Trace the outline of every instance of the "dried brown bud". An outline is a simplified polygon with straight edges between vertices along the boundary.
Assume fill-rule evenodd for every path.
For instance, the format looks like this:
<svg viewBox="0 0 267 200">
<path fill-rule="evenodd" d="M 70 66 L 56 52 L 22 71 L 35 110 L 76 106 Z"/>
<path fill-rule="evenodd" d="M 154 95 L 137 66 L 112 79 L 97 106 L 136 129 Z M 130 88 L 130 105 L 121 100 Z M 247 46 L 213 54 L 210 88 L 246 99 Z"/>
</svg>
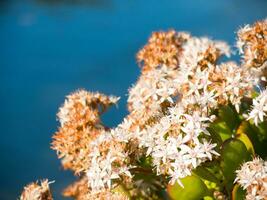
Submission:
<svg viewBox="0 0 267 200">
<path fill-rule="evenodd" d="M 177 67 L 178 61 L 179 52 L 181 51 L 181 45 L 186 41 L 189 36 L 189 34 L 183 33 L 178 33 L 173 30 L 171 30 L 167 32 L 157 32 L 153 33 L 149 40 L 147 45 L 142 49 L 138 52 L 137 57 L 138 62 L 144 62 L 144 66 L 143 70 L 148 70 L 148 69 L 157 67 L 158 65 L 165 64 L 169 67 Z"/>
<path fill-rule="evenodd" d="M 244 60 L 243 61 L 245 66 L 249 67 L 253 67 L 257 68 L 260 67 L 266 62 L 267 58 L 267 19 L 264 19 L 266 20 L 256 22 L 256 23 L 251 26 L 247 25 L 239 30 L 238 33 L 238 38 L 237 45 L 240 51 L 240 53 L 244 54 L 243 56 Z"/>
<path fill-rule="evenodd" d="M 103 94 L 99 93 L 91 93 L 84 90 L 80 90 L 68 96 L 64 104 L 59 111 L 58 116 L 61 126 L 58 130 L 53 137 L 52 148 L 57 151 L 59 158 L 62 158 L 62 164 L 65 169 L 71 169 L 77 174 L 83 171 L 88 168 L 90 161 L 88 155 L 91 151 L 89 147 L 91 141 L 95 139 L 105 128 L 101 123 L 100 115 L 107 110 L 110 105 L 116 104 L 119 98 L 112 96 L 107 96 Z"/>
</svg>

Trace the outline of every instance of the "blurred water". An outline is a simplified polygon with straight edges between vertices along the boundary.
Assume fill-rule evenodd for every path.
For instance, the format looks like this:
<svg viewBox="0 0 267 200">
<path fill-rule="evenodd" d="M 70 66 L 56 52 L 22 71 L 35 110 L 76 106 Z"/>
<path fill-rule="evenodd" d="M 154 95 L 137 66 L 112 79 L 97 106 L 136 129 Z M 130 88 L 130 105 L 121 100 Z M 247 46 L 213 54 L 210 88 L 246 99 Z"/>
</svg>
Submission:
<svg viewBox="0 0 267 200">
<path fill-rule="evenodd" d="M 0 172 L 0 199 L 16 199 L 21 191 L 24 185 L 36 179 L 45 178 L 56 181 L 52 186 L 56 199 L 62 199 L 59 192 L 73 179 L 71 173 L 62 170 L 54 152 L 50 148 L 51 137 L 58 125 L 55 116 L 58 108 L 62 103 L 66 94 L 78 88 L 83 88 L 121 96 L 119 107 L 111 109 L 103 118 L 106 123 L 114 127 L 127 113 L 126 108 L 127 90 L 137 79 L 139 72 L 135 59 L 135 54 L 145 43 L 152 31 L 174 28 L 178 30 L 186 30 L 191 32 L 195 35 L 207 35 L 212 38 L 226 40 L 233 45 L 235 38 L 234 33 L 239 26 L 266 17 L 267 11 L 267 0 L 189 0 L 185 1 L 171 0 L 166 1 L 160 0 L 49 0 L 24 1 L 0 0 L 0 99 L 1 105 L 0 125 L 1 129 L 0 152 L 1 159 Z"/>
</svg>

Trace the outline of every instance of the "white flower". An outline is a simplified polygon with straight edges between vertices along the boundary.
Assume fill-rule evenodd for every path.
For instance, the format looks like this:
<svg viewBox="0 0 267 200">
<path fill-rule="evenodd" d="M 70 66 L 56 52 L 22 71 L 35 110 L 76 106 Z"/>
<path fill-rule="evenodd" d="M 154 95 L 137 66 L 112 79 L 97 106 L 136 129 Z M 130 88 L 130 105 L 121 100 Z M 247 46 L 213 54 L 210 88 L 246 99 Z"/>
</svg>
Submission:
<svg viewBox="0 0 267 200">
<path fill-rule="evenodd" d="M 245 44 L 245 42 L 239 37 L 237 41 L 236 46 L 238 48 L 239 52 L 239 54 L 243 54 L 244 53 L 243 49 Z M 244 27 L 240 28 L 237 34 L 239 35 L 243 35 L 244 33 L 252 30 L 251 26 L 249 25 L 245 25 Z"/>
<path fill-rule="evenodd" d="M 189 175 L 191 175 L 191 169 L 189 165 L 186 165 L 184 161 L 186 159 L 182 156 L 178 156 L 171 165 L 172 166 L 169 170 L 170 178 L 171 176 L 170 184 L 174 184 L 177 180 L 177 182 L 181 187 L 184 187 L 180 179 L 185 177 Z"/>
<path fill-rule="evenodd" d="M 240 169 L 236 171 L 237 175 L 237 177 L 235 180 L 235 182 L 239 183 L 243 188 L 247 190 L 246 199 L 248 200 L 257 199 L 262 200 L 267 198 L 267 161 L 265 161 L 259 158 L 255 158 L 251 161 L 247 162 L 242 165 Z"/>
<path fill-rule="evenodd" d="M 267 108 L 267 90 L 263 90 L 260 95 L 254 99 L 253 100 L 252 110 L 249 112 L 247 120 L 253 119 L 253 120 L 256 126 L 259 122 L 263 122 L 264 120 L 264 116 L 266 116 Z"/>
<path fill-rule="evenodd" d="M 218 104 L 215 98 L 216 98 L 215 94 L 215 90 L 209 91 L 205 88 L 204 88 L 202 93 L 200 94 L 198 91 L 194 96 L 195 100 L 201 107 L 205 109 L 205 108 L 210 109 L 216 107 Z"/>
<path fill-rule="evenodd" d="M 94 158 L 92 159 L 92 163 L 90 168 L 89 168 L 87 172 L 88 182 L 92 190 L 99 190 L 105 187 L 106 186 L 108 186 L 108 188 L 111 188 L 111 180 L 119 178 L 119 174 L 112 170 L 112 164 L 116 159 L 116 157 L 112 157 L 111 154 L 108 154 L 104 159 L 100 157 Z"/>
<path fill-rule="evenodd" d="M 185 121 L 185 122 L 181 129 L 184 132 L 189 135 L 193 137 L 193 136 L 197 136 L 202 132 L 208 135 L 209 135 L 208 131 L 206 129 L 207 125 L 205 125 L 205 121 L 206 122 L 210 121 L 210 118 L 206 117 L 201 117 L 199 112 L 194 112 L 193 115 L 185 114 L 184 113 Z"/>
<path fill-rule="evenodd" d="M 213 150 L 217 145 L 206 141 L 205 139 L 204 141 L 201 142 L 203 143 L 200 143 L 204 152 L 205 152 L 206 156 L 209 160 L 212 160 L 212 154 L 217 156 L 221 155 L 220 154 Z"/>
<path fill-rule="evenodd" d="M 115 104 L 117 104 L 120 99 L 120 97 L 110 95 L 109 98 L 110 103 Z"/>
<path fill-rule="evenodd" d="M 127 133 L 125 137 L 122 135 L 126 132 L 122 128 L 118 127 L 119 128 L 113 129 L 109 132 L 103 131 L 95 140 L 90 143 L 91 152 L 88 156 L 90 156 L 91 164 L 86 173 L 88 180 L 88 184 L 92 191 L 98 191 L 105 188 L 112 188 L 112 181 L 115 179 L 119 179 L 120 175 L 124 174 L 127 176 L 131 177 L 131 174 L 129 170 L 131 166 L 124 162 L 128 155 L 122 147 L 126 140 L 128 142 Z M 102 147 L 104 143 L 105 147 L 103 147 Z M 103 148 L 105 149 L 103 153 Z"/>
</svg>

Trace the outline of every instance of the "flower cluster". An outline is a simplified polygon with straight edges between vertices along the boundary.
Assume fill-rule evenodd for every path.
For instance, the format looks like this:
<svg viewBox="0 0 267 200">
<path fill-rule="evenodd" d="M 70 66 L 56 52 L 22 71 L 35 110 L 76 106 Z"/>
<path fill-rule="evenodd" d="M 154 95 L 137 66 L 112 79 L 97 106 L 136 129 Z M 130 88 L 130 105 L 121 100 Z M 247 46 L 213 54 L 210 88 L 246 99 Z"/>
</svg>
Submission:
<svg viewBox="0 0 267 200">
<path fill-rule="evenodd" d="M 126 142 L 115 136 L 117 135 L 112 132 L 106 132 L 108 133 L 103 133 L 94 141 L 92 143 L 90 148 L 92 152 L 88 155 L 91 161 L 90 167 L 88 168 L 86 173 L 90 186 L 94 190 L 99 190 L 106 187 L 111 188 L 111 181 L 114 179 L 119 179 L 121 175 L 125 175 L 131 177 L 128 155 L 126 151 Z"/>
<path fill-rule="evenodd" d="M 222 56 L 230 57 L 231 49 L 225 42 L 212 40 L 206 37 L 196 37 L 184 32 L 169 31 L 153 33 L 148 42 L 137 54 L 137 59 L 141 68 L 141 74 L 136 84 L 129 89 L 128 106 L 129 113 L 117 127 L 111 128 L 104 125 L 101 121 L 101 114 L 107 110 L 109 106 L 116 104 L 119 98 L 112 96 L 80 90 L 68 96 L 63 106 L 59 109 L 58 118 L 60 122 L 60 127 L 53 137 L 52 148 L 56 150 L 64 168 L 73 170 L 79 179 L 64 191 L 64 195 L 78 200 L 101 199 L 114 199 L 122 200 L 131 198 L 138 199 L 163 199 L 159 191 L 166 190 L 167 185 L 175 187 L 176 183 L 183 189 L 186 185 L 183 181 L 191 178 L 200 184 L 198 188 L 204 187 L 203 194 L 223 197 L 232 189 L 234 177 L 230 176 L 237 170 L 230 163 L 239 161 L 236 166 L 249 158 L 247 154 L 240 159 L 232 160 L 233 151 L 246 154 L 249 148 L 255 153 L 248 136 L 246 130 L 257 130 L 259 122 L 264 123 L 267 110 L 266 89 L 254 100 L 255 87 L 262 83 L 267 55 L 266 51 L 267 25 L 266 20 L 241 29 L 238 33 L 238 45 L 244 58 L 242 66 L 232 61 L 219 62 Z M 261 169 L 260 164 L 251 165 L 248 161 L 238 173 L 237 182 L 254 195 L 266 198 L 266 190 L 261 188 L 266 187 L 266 163 Z M 253 178 L 248 174 L 250 182 L 246 182 L 245 171 L 252 167 L 255 175 L 263 177 L 255 186 Z M 217 183 L 209 183 L 210 178 L 206 179 L 200 176 L 196 178 L 196 172 L 199 168 L 207 174 L 212 174 L 212 180 Z M 254 163 L 262 163 L 262 161 L 255 159 Z M 222 107 L 228 110 L 222 114 Z M 201 199 L 205 196 L 198 197 L 194 199 Z M 205 194 L 209 187 L 210 192 Z M 225 186 L 220 185 L 227 182 Z M 227 168 L 228 164 L 232 166 Z"/>
<path fill-rule="evenodd" d="M 158 50 L 151 41 L 159 41 L 169 37 L 170 32 L 167 32 L 165 37 L 163 33 L 159 33 L 160 37 L 156 40 L 157 35 L 153 34 L 148 44 L 139 54 L 145 62 L 145 66 L 139 79 L 136 85 L 131 88 L 129 92 L 129 109 L 131 112 L 127 118 L 128 122 L 133 124 L 127 131 L 135 130 L 133 135 L 137 137 L 139 146 L 146 149 L 146 156 L 150 155 L 153 159 L 153 164 L 156 168 L 157 174 L 165 174 L 171 176 L 171 182 L 179 181 L 179 179 L 191 174 L 191 171 L 203 162 L 212 159 L 212 155 L 219 155 L 212 149 L 217 145 L 211 143 L 205 139 L 200 139 L 201 135 L 206 134 L 208 139 L 209 134 L 206 128 L 210 122 L 214 120 L 215 116 L 210 114 L 221 105 L 226 105 L 230 102 L 235 106 L 238 112 L 241 100 L 245 96 L 250 97 L 255 78 L 251 71 L 244 67 L 243 68 L 232 62 L 223 63 L 218 65 L 217 61 L 221 55 L 230 55 L 230 49 L 225 42 L 217 41 L 212 41 L 207 38 L 199 38 L 193 37 L 188 34 L 171 32 L 173 37 L 179 37 L 175 41 L 183 41 L 176 53 L 179 57 L 175 58 L 176 65 L 167 66 L 163 61 L 155 68 L 155 63 L 150 54 L 145 57 L 147 49 L 151 52 L 158 52 Z M 166 49 L 170 42 L 160 42 L 161 49 Z M 158 55 L 157 53 L 157 60 L 165 60 Z"/>
<path fill-rule="evenodd" d="M 65 189 L 63 193 L 64 196 L 72 197 L 77 200 L 88 200 L 92 199 L 97 200 L 107 200 L 105 199 L 112 200 L 128 200 L 129 198 L 125 195 L 122 194 L 118 192 L 112 192 L 108 189 L 102 189 L 99 191 L 94 193 L 90 192 L 88 185 L 88 179 L 85 177 L 83 177 L 83 178 L 76 182 L 72 185 Z"/>
<path fill-rule="evenodd" d="M 239 50 L 243 55 L 244 61 L 244 65 L 250 67 L 255 67 L 259 68 L 264 66 L 265 67 L 266 67 L 267 55 L 267 36 L 266 38 L 267 32 L 267 19 L 265 19 L 265 20 L 257 22 L 252 26 L 248 25 L 245 26 L 238 31 L 238 37 L 237 46 Z"/>
<path fill-rule="evenodd" d="M 173 30 L 171 30 L 167 32 L 157 32 L 153 33 L 149 40 L 147 45 L 137 53 L 137 59 L 139 63 L 143 62 L 144 63 L 143 70 L 145 71 L 159 66 L 164 64 L 170 67 L 176 68 L 177 67 L 179 54 L 181 51 L 181 45 L 182 45 L 184 41 L 186 41 L 189 34 L 185 33 L 178 33 Z"/>
<path fill-rule="evenodd" d="M 255 200 L 266 199 L 267 197 L 267 161 L 263 161 L 262 159 L 258 158 L 254 158 L 253 160 L 245 163 L 241 166 L 241 169 L 237 170 L 237 177 L 235 181 L 239 183 L 247 192 L 246 195 L 246 199 L 249 200 Z"/>
<path fill-rule="evenodd" d="M 267 91 L 265 88 L 265 90 L 261 92 L 259 96 L 254 99 L 253 98 L 253 103 L 252 108 L 248 115 L 247 119 L 249 120 L 252 119 L 254 121 L 255 125 L 258 125 L 259 122 L 263 122 L 266 115 L 267 109 Z"/>
<path fill-rule="evenodd" d="M 82 180 L 87 179 L 87 186 L 91 190 L 80 190 L 76 196 L 78 196 L 82 199 L 91 194 L 106 188 L 111 188 L 111 181 L 114 179 L 119 179 L 121 174 L 131 177 L 128 164 L 126 148 L 126 144 L 124 140 L 120 140 L 113 131 L 111 131 L 101 123 L 100 116 L 111 105 L 116 104 L 119 98 L 112 96 L 108 96 L 98 93 L 91 93 L 84 90 L 80 90 L 68 96 L 63 106 L 59 110 L 58 116 L 61 126 L 53 138 L 52 148 L 56 150 L 60 158 L 62 158 L 62 163 L 65 168 L 72 169 L 75 173 L 80 175 Z M 72 192 L 64 194 L 69 195 L 73 196 Z"/>
<path fill-rule="evenodd" d="M 50 183 L 52 183 L 52 182 L 48 182 L 48 180 L 44 180 L 40 182 L 40 185 L 37 184 L 39 183 L 30 183 L 29 185 L 25 186 L 20 198 L 20 200 L 53 200 L 52 197 L 49 186 Z"/>
<path fill-rule="evenodd" d="M 64 168 L 73 170 L 77 173 L 87 170 L 89 165 L 91 161 L 88 155 L 92 152 L 89 146 L 91 142 L 101 134 L 105 129 L 101 122 L 100 117 L 101 114 L 106 111 L 107 108 L 117 102 L 119 98 L 112 96 L 108 96 L 98 93 L 91 93 L 84 90 L 80 90 L 68 96 L 64 104 L 59 110 L 58 117 L 61 125 L 57 133 L 53 137 L 52 148 L 56 150 L 60 158 L 63 158 L 62 161 Z"/>
</svg>

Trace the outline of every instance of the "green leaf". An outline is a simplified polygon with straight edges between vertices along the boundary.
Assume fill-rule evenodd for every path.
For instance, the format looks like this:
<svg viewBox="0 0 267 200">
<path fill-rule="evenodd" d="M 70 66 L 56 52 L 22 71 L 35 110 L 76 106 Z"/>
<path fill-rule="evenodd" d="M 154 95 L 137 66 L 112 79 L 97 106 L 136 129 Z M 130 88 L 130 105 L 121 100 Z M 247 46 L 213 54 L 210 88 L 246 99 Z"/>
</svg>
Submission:
<svg viewBox="0 0 267 200">
<path fill-rule="evenodd" d="M 138 164 L 142 167 L 145 168 L 151 168 L 152 166 L 152 157 L 150 156 L 142 156 L 139 160 Z"/>
<path fill-rule="evenodd" d="M 227 126 L 226 122 L 219 120 L 218 120 L 214 121 L 214 122 L 210 124 L 209 129 L 208 129 L 212 135 L 213 138 L 218 137 L 222 140 L 220 141 L 224 141 L 232 137 L 232 133 L 233 134 L 229 127 Z M 216 134 L 217 136 L 213 135 Z M 218 141 L 218 138 L 217 139 Z"/>
<path fill-rule="evenodd" d="M 232 194 L 232 200 L 244 200 L 246 195 L 246 191 L 241 188 L 238 184 L 236 184 L 233 189 Z"/>
<path fill-rule="evenodd" d="M 210 196 L 206 196 L 202 199 L 205 200 L 214 200 L 214 198 Z"/>
<path fill-rule="evenodd" d="M 211 172 L 217 179 L 218 180 L 219 180 L 218 186 L 220 187 L 224 186 L 222 184 L 224 178 L 221 168 L 221 163 L 220 159 L 216 159 L 218 160 L 215 160 L 203 163 L 202 166 L 206 166 L 204 167 Z M 220 152 L 219 150 L 218 152 Z"/>
<path fill-rule="evenodd" d="M 121 184 L 118 185 L 118 186 L 112 189 L 112 193 L 113 192 L 119 193 L 128 197 L 130 197 L 130 194 L 128 190 Z"/>
<path fill-rule="evenodd" d="M 208 190 L 206 186 L 202 180 L 198 177 L 194 175 L 192 175 L 181 179 L 182 185 L 183 183 L 184 188 L 182 187 L 177 183 L 176 183 L 173 185 L 168 184 L 167 190 L 169 197 L 173 200 L 194 200 L 201 199 L 205 196 L 208 196 L 209 194 Z"/>
<path fill-rule="evenodd" d="M 211 123 L 209 128 L 208 126 L 207 129 L 210 134 L 210 136 L 212 140 L 212 142 L 217 144 L 216 149 L 217 151 L 218 149 L 218 148 L 222 143 L 223 142 L 221 138 L 221 137 L 218 132 L 215 131 L 214 127 L 212 127 Z"/>
<path fill-rule="evenodd" d="M 263 135 L 267 132 L 267 128 L 266 126 L 266 131 L 263 127 L 266 125 L 262 124 L 260 125 L 262 126 L 257 127 L 254 125 L 246 121 L 243 121 L 238 129 L 240 129 L 239 132 L 245 133 L 248 137 L 253 145 L 255 153 L 260 156 L 264 158 L 267 157 L 267 153 L 266 149 L 267 145 L 267 137 L 266 139 Z"/>
<path fill-rule="evenodd" d="M 202 166 L 197 167 L 194 171 L 194 175 L 195 174 L 201 178 L 202 179 L 207 180 L 211 182 L 215 182 L 214 183 L 220 184 L 220 182 L 213 173 L 212 174 L 209 170 Z"/>
<path fill-rule="evenodd" d="M 235 130 L 238 126 L 240 122 L 238 115 L 235 110 L 234 110 L 229 106 L 223 106 L 221 107 L 220 108 L 218 114 L 220 119 L 225 122 L 228 127 L 229 127 L 231 131 Z"/>
<path fill-rule="evenodd" d="M 250 139 L 245 132 L 245 128 L 244 130 L 245 127 L 241 124 L 237 130 L 236 134 L 236 138 L 242 141 L 245 145 L 248 151 L 253 155 L 255 155 L 255 153 L 253 145 Z"/>
<path fill-rule="evenodd" d="M 225 184 L 228 191 L 230 191 L 233 185 L 233 182 L 235 178 L 235 171 L 239 168 L 242 163 L 250 159 L 250 155 L 244 143 L 241 141 L 237 139 L 229 139 L 224 142 L 224 143 L 222 147 L 221 158 L 221 166 L 223 174 L 226 180 Z"/>
<path fill-rule="evenodd" d="M 263 122 L 258 124 L 257 128 L 258 134 L 259 132 L 260 140 L 262 140 L 267 139 L 267 122 L 265 121 Z"/>
</svg>

